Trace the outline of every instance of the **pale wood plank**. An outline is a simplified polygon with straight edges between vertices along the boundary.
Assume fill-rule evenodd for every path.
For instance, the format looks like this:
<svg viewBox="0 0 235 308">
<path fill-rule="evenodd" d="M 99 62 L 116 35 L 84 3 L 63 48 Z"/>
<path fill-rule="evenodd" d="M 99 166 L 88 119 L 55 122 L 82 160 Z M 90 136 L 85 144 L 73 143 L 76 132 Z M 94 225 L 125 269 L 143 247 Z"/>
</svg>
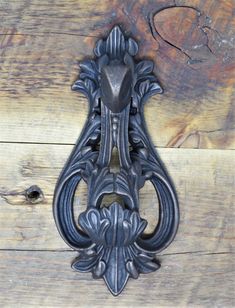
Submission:
<svg viewBox="0 0 235 308">
<path fill-rule="evenodd" d="M 69 89 L 73 81 L 66 81 L 57 86 L 57 89 L 53 89 L 46 85 L 44 89 L 28 90 L 34 94 L 20 94 L 20 97 L 11 94 L 11 90 L 1 91 L 0 96 L 1 115 L 0 128 L 0 141 L 5 142 L 22 142 L 41 143 L 74 144 L 80 134 L 86 119 L 88 108 L 88 104 L 85 98 L 78 93 L 74 93 Z M 160 147 L 206 148 L 231 149 L 235 149 L 235 131 L 233 127 L 224 130 L 221 126 L 226 125 L 226 119 L 231 103 L 230 101 L 231 91 L 227 96 L 222 89 L 215 93 L 219 99 L 217 101 L 209 100 L 202 102 L 200 109 L 200 115 L 195 115 L 198 111 L 196 102 L 191 102 L 195 109 L 193 113 L 190 112 L 191 107 L 184 104 L 178 105 L 174 104 L 166 94 L 160 97 L 153 97 L 147 104 L 145 108 L 145 115 L 149 132 L 154 144 Z M 38 75 L 33 76 L 34 72 L 32 71 L 31 81 L 25 87 L 29 88 L 38 83 Z M 47 71 L 49 83 L 57 83 L 53 68 L 50 73 Z M 77 69 L 73 68 L 73 73 L 68 72 L 67 79 L 70 79 L 77 74 Z M 191 124 L 182 130 L 182 125 L 186 121 Z M 29 82 L 24 79 L 19 78 L 19 82 Z M 45 75 L 44 67 L 39 74 Z M 208 117 L 209 109 L 212 108 L 212 114 Z M 14 88 L 14 79 L 10 86 Z M 49 64 L 45 64 L 49 70 Z"/>
<path fill-rule="evenodd" d="M 180 227 L 176 239 L 168 249 L 168 253 L 177 252 L 199 251 L 210 252 L 228 252 L 234 249 L 235 181 L 234 177 L 235 159 L 234 151 L 209 150 L 171 149 L 158 149 L 160 154 L 175 183 L 179 198 L 181 217 Z M 5 249 L 68 249 L 57 232 L 53 219 L 51 206 L 54 187 L 59 174 L 72 148 L 67 145 L 1 144 L 0 151 L 1 162 L 0 187 L 1 192 L 0 205 L 0 235 L 0 248 Z M 157 202 L 152 188 L 150 184 L 141 191 L 141 215 L 149 220 L 149 230 L 153 229 L 156 222 Z M 44 199 L 34 204 L 29 203 L 21 193 L 32 185 L 38 185 L 44 193 Z M 79 212 L 85 209 L 87 192 L 85 184 L 78 188 L 75 201 Z"/>
<path fill-rule="evenodd" d="M 235 306 L 234 289 L 235 285 L 234 276 L 234 254 L 188 254 L 161 256 L 162 266 L 157 272 L 146 275 L 141 275 L 138 280 L 130 280 L 122 294 L 115 298 L 108 291 L 102 280 L 93 280 L 90 274 L 84 274 L 71 271 L 69 264 L 76 255 L 72 252 L 23 252 L 0 252 L 0 295 L 2 307 L 79 307 L 126 307 L 223 307 L 231 307 Z"/>
</svg>

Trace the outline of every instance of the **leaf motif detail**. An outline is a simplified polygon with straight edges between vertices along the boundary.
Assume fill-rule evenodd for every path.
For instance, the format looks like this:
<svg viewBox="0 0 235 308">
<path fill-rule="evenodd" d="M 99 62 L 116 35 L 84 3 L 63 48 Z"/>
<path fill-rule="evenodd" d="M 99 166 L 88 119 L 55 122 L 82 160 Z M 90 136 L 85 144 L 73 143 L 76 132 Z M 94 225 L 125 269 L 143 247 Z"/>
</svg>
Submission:
<svg viewBox="0 0 235 308">
<path fill-rule="evenodd" d="M 121 30 L 118 26 L 115 26 L 111 31 L 107 39 L 106 44 L 106 51 L 108 55 L 109 55 L 111 59 L 120 59 L 124 54 L 126 49 L 125 38 Z"/>
<path fill-rule="evenodd" d="M 148 92 L 150 84 L 150 81 L 148 80 L 144 80 L 146 81 L 141 82 L 139 86 L 139 93 L 141 97 L 142 95 L 142 97 Z"/>
<path fill-rule="evenodd" d="M 89 255 L 85 253 L 81 254 L 73 263 L 73 268 L 81 272 L 91 271 L 94 278 L 99 278 L 103 277 L 112 294 L 117 295 L 122 291 L 130 277 L 137 279 L 140 273 L 146 273 L 158 269 L 159 265 L 153 261 L 153 256 L 144 252 L 136 245 L 136 241 L 143 232 L 147 224 L 145 220 L 141 219 L 138 213 L 123 208 L 119 203 L 115 202 L 107 208 L 98 209 L 94 208 L 90 208 L 79 216 L 79 223 L 83 230 L 92 240 L 96 245 L 94 249 L 96 254 Z"/>
<path fill-rule="evenodd" d="M 163 93 L 163 89 L 161 87 L 157 82 L 153 82 L 151 83 L 149 79 L 145 79 L 147 80 L 143 81 L 138 85 L 137 90 L 139 97 L 140 101 L 142 100 L 143 102 L 148 98 L 153 95 L 159 93 Z"/>
<path fill-rule="evenodd" d="M 98 57 L 101 57 L 105 52 L 105 42 L 101 39 L 102 40 L 98 40 L 98 43 L 97 41 L 96 46 L 94 50 L 94 54 Z"/>
<path fill-rule="evenodd" d="M 135 56 L 137 54 L 138 50 L 138 45 L 135 41 L 134 39 L 130 38 L 128 40 L 128 52 L 131 56 Z"/>
<path fill-rule="evenodd" d="M 126 264 L 126 268 L 127 270 L 130 274 L 132 278 L 137 279 L 139 275 L 139 274 L 135 266 L 133 261 L 128 261 Z"/>
<path fill-rule="evenodd" d="M 139 75 L 146 75 L 150 74 L 153 70 L 154 66 L 153 67 L 153 62 L 148 60 L 146 60 L 139 62 L 136 66 L 136 73 Z"/>
<path fill-rule="evenodd" d="M 110 265 L 104 275 L 104 279 L 108 287 L 112 294 L 116 296 L 117 295 L 122 291 L 125 286 L 127 282 L 129 277 L 129 273 L 126 269 L 125 265 L 125 261 L 123 255 L 123 249 L 116 247 L 115 247 L 111 249 L 109 265 L 110 263 Z"/>
<path fill-rule="evenodd" d="M 163 89 L 162 88 L 157 82 L 152 82 L 154 83 L 151 83 L 149 90 L 150 92 L 154 94 L 159 93 L 163 93 Z"/>
<path fill-rule="evenodd" d="M 97 265 L 93 271 L 93 274 L 94 278 L 99 278 L 103 276 L 105 272 L 106 268 L 106 265 L 104 261 L 102 260 L 100 260 Z"/>
<path fill-rule="evenodd" d="M 73 269 L 82 272 L 87 272 L 91 271 L 94 266 L 96 265 L 97 261 L 97 255 L 93 256 L 90 257 L 85 254 L 78 257 L 73 261 L 72 266 Z"/>
<path fill-rule="evenodd" d="M 138 45 L 134 39 L 130 38 L 126 40 L 121 30 L 118 26 L 115 26 L 110 33 L 106 40 L 99 39 L 94 50 L 95 55 L 99 58 L 95 61 L 91 60 L 87 60 L 81 63 L 80 64 L 81 71 L 80 75 L 80 79 L 76 81 L 72 87 L 72 90 L 81 92 L 86 95 L 89 100 L 91 105 L 98 101 L 100 94 L 100 75 L 103 67 L 113 60 L 122 59 L 126 65 L 132 67 L 133 74 L 135 75 L 134 80 L 134 87 L 137 91 L 133 93 L 133 97 L 137 97 L 138 104 L 143 104 L 147 98 L 155 94 L 164 92 L 163 90 L 156 80 L 155 76 L 152 74 L 154 66 L 153 62 L 149 60 L 144 60 L 135 65 L 132 57 L 136 55 L 138 51 Z"/>
</svg>

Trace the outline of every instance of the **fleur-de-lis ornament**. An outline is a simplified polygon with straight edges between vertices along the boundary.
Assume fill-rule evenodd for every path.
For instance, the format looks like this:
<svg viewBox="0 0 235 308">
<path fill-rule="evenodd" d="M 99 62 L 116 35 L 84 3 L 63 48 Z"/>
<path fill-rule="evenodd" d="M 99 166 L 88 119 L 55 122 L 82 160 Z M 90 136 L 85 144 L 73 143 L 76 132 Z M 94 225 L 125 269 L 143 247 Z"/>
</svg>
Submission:
<svg viewBox="0 0 235 308">
<path fill-rule="evenodd" d="M 151 95 L 164 92 L 152 72 L 154 67 L 152 62 L 146 60 L 135 63 L 133 57 L 138 53 L 138 44 L 131 38 L 126 38 L 117 25 L 112 30 L 106 39 L 102 39 L 98 41 L 94 50 L 96 59 L 84 61 L 80 65 L 81 70 L 80 77 L 72 86 L 73 90 L 82 92 L 88 99 L 90 107 L 87 121 L 81 135 L 60 176 L 55 190 L 54 203 L 54 215 L 57 227 L 61 235 L 67 244 L 75 250 L 79 251 L 79 255 L 73 262 L 72 267 L 76 270 L 83 272 L 92 272 L 93 278 L 103 278 L 112 294 L 117 295 L 124 289 L 129 277 L 137 279 L 140 273 L 148 273 L 156 270 L 161 266 L 155 259 L 155 255 L 167 247 L 175 236 L 179 221 L 179 213 L 176 195 L 171 182 L 157 155 L 148 135 L 143 114 L 144 103 Z M 144 185 L 146 181 L 151 181 L 156 191 L 159 201 L 159 220 L 153 233 L 148 236 L 144 234 L 147 223 L 139 214 L 139 191 Z M 75 191 L 81 179 L 87 183 L 88 190 L 87 210 L 74 218 L 73 201 Z M 118 151 L 120 166 L 119 172 L 111 172 L 109 167 L 114 146 Z M 122 203 L 114 202 L 107 207 L 102 207 L 102 200 L 106 194 L 115 194 L 121 197 Z"/>
</svg>

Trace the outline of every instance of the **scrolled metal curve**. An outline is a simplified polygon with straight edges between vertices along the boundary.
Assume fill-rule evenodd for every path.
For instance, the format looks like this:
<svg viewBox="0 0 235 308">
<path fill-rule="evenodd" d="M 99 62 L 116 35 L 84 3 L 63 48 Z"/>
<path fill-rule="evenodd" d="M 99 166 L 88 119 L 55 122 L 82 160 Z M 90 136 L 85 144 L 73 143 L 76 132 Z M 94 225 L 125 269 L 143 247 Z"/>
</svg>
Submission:
<svg viewBox="0 0 235 308">
<path fill-rule="evenodd" d="M 61 236 L 69 246 L 79 252 L 79 256 L 74 260 L 72 267 L 76 270 L 83 272 L 92 272 L 93 278 L 103 278 L 112 294 L 117 295 L 122 291 L 130 277 L 137 279 L 140 273 L 148 273 L 156 270 L 161 266 L 155 258 L 155 254 L 166 248 L 174 239 L 179 222 L 179 212 L 176 194 L 172 184 L 150 140 L 144 119 L 143 108 L 145 101 L 152 95 L 164 92 L 152 73 L 153 69 L 153 62 L 145 60 L 135 63 L 133 57 L 138 53 L 138 44 L 131 38 L 126 38 L 119 27 L 115 26 L 106 39 L 102 39 L 97 42 L 94 52 L 97 58 L 93 60 L 87 60 L 80 64 L 81 69 L 80 78 L 73 84 L 72 89 L 81 92 L 87 96 L 90 107 L 87 121 L 81 135 L 62 172 L 56 185 L 53 204 L 53 211 L 56 224 Z M 159 220 L 152 234 L 148 235 L 143 234 L 147 224 L 139 215 L 139 191 L 144 185 L 146 181 L 151 181 L 159 198 Z M 75 191 L 81 179 L 86 182 L 88 189 L 87 209 L 79 215 L 77 224 L 73 209 Z M 116 173 L 110 171 L 109 167 L 114 146 L 118 151 L 120 166 L 120 171 Z M 118 194 L 122 199 L 122 204 L 115 202 L 106 207 L 102 207 L 102 198 L 107 194 Z"/>
</svg>

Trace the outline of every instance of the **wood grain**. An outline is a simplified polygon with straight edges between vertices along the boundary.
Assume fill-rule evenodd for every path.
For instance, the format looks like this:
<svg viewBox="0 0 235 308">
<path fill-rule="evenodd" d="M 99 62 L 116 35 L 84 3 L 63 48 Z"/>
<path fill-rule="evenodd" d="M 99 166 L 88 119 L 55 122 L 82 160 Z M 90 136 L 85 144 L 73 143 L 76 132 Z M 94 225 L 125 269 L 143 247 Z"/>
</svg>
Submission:
<svg viewBox="0 0 235 308">
<path fill-rule="evenodd" d="M 234 235 L 235 207 L 235 112 L 234 95 L 235 73 L 235 36 L 234 0 L 125 0 L 85 0 L 81 1 L 71 0 L 20 0 L 14 1 L 0 0 L 0 7 L 0 187 L 0 307 L 101 307 L 235 307 L 234 255 L 235 241 Z M 173 244 L 158 256 L 163 266 L 159 271 L 130 282 L 118 299 L 111 296 L 103 282 L 93 280 L 90 274 L 75 273 L 70 268 L 70 263 L 77 253 L 70 250 L 60 237 L 56 229 L 52 213 L 52 201 L 54 188 L 59 174 L 85 122 L 88 105 L 85 97 L 69 89 L 79 73 L 78 63 L 88 57 L 93 57 L 93 47 L 98 38 L 106 35 L 114 24 L 120 24 L 126 32 L 137 40 L 140 48 L 139 57 L 154 60 L 156 74 L 166 93 L 151 98 L 145 108 L 145 115 L 150 134 L 174 182 L 178 194 L 181 214 L 179 230 Z M 147 183 L 140 193 L 141 205 L 141 216 L 150 221 L 146 232 L 152 231 L 158 218 L 158 201 L 151 184 Z M 87 196 L 86 185 L 82 182 L 77 189 L 75 199 L 75 216 L 85 209 Z M 39 189 L 38 199 L 29 197 L 29 188 Z"/>
<path fill-rule="evenodd" d="M 110 294 L 102 280 L 93 280 L 90 274 L 75 273 L 69 265 L 74 256 L 72 252 L 22 252 L 8 251 L 0 253 L 0 265 L 1 271 L 0 282 L 2 307 L 29 307 L 101 307 L 155 307 L 231 307 L 235 306 L 234 295 L 234 255 L 224 253 L 218 254 L 203 254 L 203 253 L 171 255 L 162 256 L 162 266 L 159 271 L 147 275 L 143 275 L 137 280 L 130 280 L 122 294 L 115 298 Z"/>
<path fill-rule="evenodd" d="M 179 199 L 181 215 L 180 227 L 176 239 L 167 251 L 176 253 L 196 251 L 211 252 L 229 252 L 234 248 L 235 184 L 234 174 L 231 170 L 235 169 L 235 157 L 233 149 L 225 151 L 219 150 L 163 149 L 159 149 L 159 153 L 174 181 Z M 59 174 L 72 148 L 68 145 L 2 144 L 0 148 L 1 166 L 0 185 L 1 195 L 0 202 L 1 206 L 0 216 L 1 222 L 0 226 L 1 242 L 1 249 L 54 249 L 68 249 L 66 245 L 61 239 L 56 229 L 52 215 L 52 199 L 54 187 Z M 156 223 L 157 199 L 150 183 L 141 192 L 141 215 L 149 220 L 149 226 L 148 231 L 153 230 Z M 25 199 L 24 191 L 32 185 L 36 185 L 41 188 L 44 198 L 37 203 L 31 203 Z M 77 209 L 77 213 L 85 209 L 87 189 L 84 183 L 77 191 L 75 202 Z"/>
<path fill-rule="evenodd" d="M 235 24 L 232 12 L 234 1 L 175 1 L 128 1 L 113 1 L 112 5 L 106 0 L 101 3 L 96 1 L 43 1 L 39 3 L 35 0 L 30 2 L 25 0 L 12 3 L 2 1 L 0 14 L 1 20 L 0 50 L 1 58 L 0 102 L 1 106 L 0 141 L 9 142 L 20 142 L 74 144 L 86 118 L 87 106 L 86 100 L 78 94 L 71 92 L 70 87 L 78 73 L 78 62 L 85 57 L 90 57 L 97 37 L 105 35 L 114 23 L 119 23 L 138 40 L 140 47 L 140 57 L 150 58 L 155 62 L 156 68 L 155 72 L 165 90 L 165 94 L 154 97 L 146 106 L 146 120 L 155 145 L 159 147 L 209 148 L 226 149 L 235 149 L 234 60 L 234 34 Z"/>
</svg>

